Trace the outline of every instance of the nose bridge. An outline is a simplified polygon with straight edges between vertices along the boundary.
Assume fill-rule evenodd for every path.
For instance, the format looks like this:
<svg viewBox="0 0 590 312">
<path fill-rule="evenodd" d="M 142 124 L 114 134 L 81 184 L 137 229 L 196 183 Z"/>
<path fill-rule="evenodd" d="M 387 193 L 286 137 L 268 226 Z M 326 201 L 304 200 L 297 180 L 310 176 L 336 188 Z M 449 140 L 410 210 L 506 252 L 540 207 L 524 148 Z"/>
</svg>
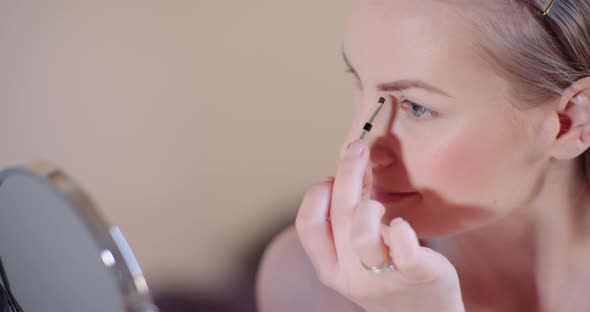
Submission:
<svg viewBox="0 0 590 312">
<path fill-rule="evenodd" d="M 390 100 L 386 100 L 381 109 L 372 123 L 371 133 L 367 139 L 374 140 L 380 137 L 389 135 L 393 125 L 393 121 L 395 118 L 395 111 L 393 111 L 394 105 L 396 105 L 395 101 Z M 369 120 L 379 106 L 379 105 L 373 98 L 372 103 L 364 103 L 363 107 L 366 107 L 366 109 L 362 110 L 362 115 L 365 120 L 363 123 Z"/>
<path fill-rule="evenodd" d="M 387 98 L 381 109 L 372 123 L 372 127 L 370 132 L 364 139 L 368 146 L 372 145 L 376 139 L 391 135 L 391 131 L 395 117 L 395 110 L 396 101 Z M 347 136 L 346 144 L 342 147 L 345 147 L 354 140 L 359 138 L 359 136 L 362 132 L 363 128 L 380 104 L 378 102 L 379 97 L 373 95 L 371 96 L 363 96 L 360 100 L 357 107 L 359 107 L 355 114 L 351 127 Z"/>
<path fill-rule="evenodd" d="M 370 133 L 365 140 L 370 151 L 370 162 L 372 168 L 388 167 L 396 163 L 396 153 L 393 147 L 390 143 L 395 140 L 392 133 L 394 120 L 395 120 L 397 109 L 397 101 L 389 99 L 388 98 L 372 123 L 372 128 Z M 368 120 L 378 107 L 379 104 L 363 103 L 363 107 L 367 108 L 362 110 L 362 116 L 365 120 L 363 124 Z"/>
</svg>

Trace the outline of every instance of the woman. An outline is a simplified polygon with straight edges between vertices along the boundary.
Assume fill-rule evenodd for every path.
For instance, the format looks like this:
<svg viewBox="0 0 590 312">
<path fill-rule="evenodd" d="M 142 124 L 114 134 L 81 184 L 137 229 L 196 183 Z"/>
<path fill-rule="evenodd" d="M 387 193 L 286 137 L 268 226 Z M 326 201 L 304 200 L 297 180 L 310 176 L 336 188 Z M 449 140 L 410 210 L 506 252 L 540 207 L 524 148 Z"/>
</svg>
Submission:
<svg viewBox="0 0 590 312">
<path fill-rule="evenodd" d="M 345 59 L 357 81 L 357 112 L 335 176 L 311 187 L 304 197 L 295 226 L 277 237 L 266 252 L 258 277 L 258 299 L 260 311 L 590 311 L 590 296 L 585 295 L 590 282 L 590 196 L 584 153 L 590 146 L 590 0 L 465 0 L 352 0 L 344 49 Z M 355 139 L 381 96 L 388 99 L 365 142 Z"/>
</svg>

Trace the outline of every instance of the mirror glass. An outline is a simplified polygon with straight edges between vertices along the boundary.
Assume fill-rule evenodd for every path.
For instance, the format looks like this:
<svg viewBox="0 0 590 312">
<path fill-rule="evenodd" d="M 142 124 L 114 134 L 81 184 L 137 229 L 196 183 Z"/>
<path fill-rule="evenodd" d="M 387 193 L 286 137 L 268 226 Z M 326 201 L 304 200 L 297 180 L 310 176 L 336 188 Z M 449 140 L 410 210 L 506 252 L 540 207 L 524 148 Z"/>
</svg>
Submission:
<svg viewBox="0 0 590 312">
<path fill-rule="evenodd" d="M 104 248 L 110 243 L 114 242 L 112 231 L 96 232 L 102 228 L 111 229 L 100 219 L 87 212 L 94 207 L 85 207 L 86 212 L 82 211 L 64 192 L 60 192 L 51 181 L 24 170 L 7 170 L 0 174 L 0 255 L 11 292 L 23 311 L 101 312 L 108 311 L 141 311 L 137 309 L 129 309 L 129 297 L 134 295 L 126 292 L 123 285 L 137 281 L 125 281 L 126 276 L 121 270 L 122 265 L 128 272 L 130 267 L 126 261 L 124 254 L 131 250 L 123 251 L 120 244 L 114 244 L 110 249 Z M 105 241 L 104 237 L 109 237 L 110 241 Z"/>
</svg>

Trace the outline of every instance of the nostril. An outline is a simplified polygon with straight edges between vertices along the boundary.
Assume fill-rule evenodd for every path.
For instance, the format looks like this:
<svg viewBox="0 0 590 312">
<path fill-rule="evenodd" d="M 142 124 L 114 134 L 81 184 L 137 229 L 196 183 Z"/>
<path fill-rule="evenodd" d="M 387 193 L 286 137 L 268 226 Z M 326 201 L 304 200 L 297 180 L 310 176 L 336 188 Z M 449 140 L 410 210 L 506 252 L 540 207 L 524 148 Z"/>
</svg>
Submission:
<svg viewBox="0 0 590 312">
<path fill-rule="evenodd" d="M 371 150 L 370 155 L 370 161 L 373 168 L 378 167 L 386 167 L 391 165 L 395 162 L 395 158 L 393 154 L 392 156 L 392 152 L 382 148 L 375 148 Z"/>
</svg>

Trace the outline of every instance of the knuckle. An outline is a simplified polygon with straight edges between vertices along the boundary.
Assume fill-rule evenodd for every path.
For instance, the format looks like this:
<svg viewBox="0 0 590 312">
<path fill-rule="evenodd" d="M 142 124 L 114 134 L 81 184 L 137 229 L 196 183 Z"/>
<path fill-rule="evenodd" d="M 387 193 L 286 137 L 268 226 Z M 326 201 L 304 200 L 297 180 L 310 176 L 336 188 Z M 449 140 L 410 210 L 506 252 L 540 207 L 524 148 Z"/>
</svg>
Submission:
<svg viewBox="0 0 590 312">
<path fill-rule="evenodd" d="M 400 270 L 402 271 L 406 271 L 417 270 L 418 268 L 417 263 L 415 258 L 409 258 L 399 259 L 393 259 L 396 267 Z"/>
<path fill-rule="evenodd" d="M 297 221 L 303 223 L 312 222 L 314 214 L 317 210 L 316 207 L 309 207 L 312 206 L 319 205 L 325 202 L 325 200 L 321 200 L 322 197 L 329 196 L 330 189 L 329 182 L 321 182 L 310 187 L 306 192 L 301 203 L 297 216 Z"/>
<path fill-rule="evenodd" d="M 334 280 L 333 282 L 334 277 L 323 270 L 317 270 L 316 275 L 320 283 L 327 287 L 332 288 L 334 288 Z"/>
<path fill-rule="evenodd" d="M 322 193 L 328 191 L 330 187 L 333 182 L 329 180 L 324 181 L 318 182 L 310 186 L 306 193 L 307 194 L 316 194 L 321 192 Z"/>
<path fill-rule="evenodd" d="M 367 200 L 365 203 L 366 206 L 370 208 L 383 208 L 384 210 L 384 207 L 382 203 L 378 201 L 374 200 Z"/>
<path fill-rule="evenodd" d="M 297 213 L 296 219 L 295 222 L 296 227 L 305 226 L 305 225 L 310 223 L 312 219 L 312 214 L 305 212 L 307 211 L 303 208 L 305 207 L 301 207 Z"/>
<path fill-rule="evenodd" d="M 351 240 L 354 245 L 358 248 L 359 247 L 371 246 L 374 245 L 378 238 L 375 234 L 363 229 L 357 229 L 359 228 L 355 229 L 351 232 L 352 235 Z"/>
<path fill-rule="evenodd" d="M 357 219 L 364 220 L 370 219 L 374 221 L 376 220 L 385 213 L 385 208 L 380 202 L 373 200 L 369 200 L 363 201 L 357 204 L 355 211 L 355 215 Z"/>
<path fill-rule="evenodd" d="M 300 237 L 304 236 L 308 229 L 313 228 L 315 225 L 313 219 L 308 217 L 304 214 L 298 214 L 298 215 L 295 222 L 295 228 L 297 233 Z"/>
<path fill-rule="evenodd" d="M 302 204 L 304 204 L 310 200 L 313 199 L 324 196 L 329 195 L 331 190 L 331 183 L 333 183 L 328 181 L 324 181 L 315 184 L 310 187 L 309 187 L 304 196 Z"/>
<path fill-rule="evenodd" d="M 310 186 L 305 193 L 304 198 L 312 197 L 317 196 L 322 193 L 326 191 L 328 189 L 331 182 L 327 181 L 321 181 L 323 182 L 318 182 Z"/>
</svg>

